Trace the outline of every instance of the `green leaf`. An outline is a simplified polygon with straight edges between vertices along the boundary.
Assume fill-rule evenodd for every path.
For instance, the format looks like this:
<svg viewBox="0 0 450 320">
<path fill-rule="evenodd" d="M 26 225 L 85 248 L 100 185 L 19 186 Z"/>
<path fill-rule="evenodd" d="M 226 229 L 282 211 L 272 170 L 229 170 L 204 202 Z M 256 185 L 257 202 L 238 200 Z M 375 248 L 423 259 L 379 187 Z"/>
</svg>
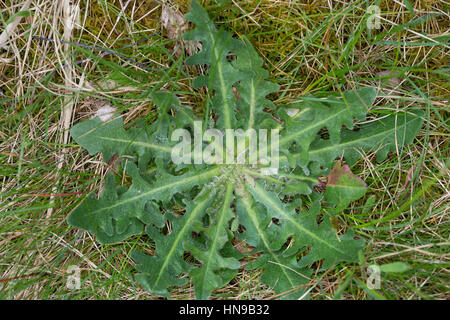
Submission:
<svg viewBox="0 0 450 320">
<path fill-rule="evenodd" d="M 386 159 L 388 152 L 395 151 L 396 144 L 400 148 L 407 144 L 411 143 L 422 126 L 424 112 L 420 110 L 415 110 L 408 113 L 401 113 L 390 115 L 377 121 L 362 125 L 358 131 L 344 130 L 341 135 L 341 142 L 337 144 L 333 144 L 327 140 L 317 140 L 312 146 L 310 152 L 310 159 L 330 167 L 331 162 L 344 151 L 344 158 L 349 165 L 354 164 L 361 156 L 358 149 L 365 151 L 373 151 L 377 150 L 377 161 L 380 162 Z"/>
<path fill-rule="evenodd" d="M 146 160 L 151 157 L 156 158 L 169 159 L 172 150 L 169 140 L 172 129 L 171 124 L 175 124 L 179 127 L 193 124 L 195 119 L 190 109 L 181 105 L 175 95 L 171 93 L 160 91 L 156 91 L 150 95 L 154 103 L 159 107 L 158 110 L 159 117 L 152 125 L 147 128 L 133 128 L 127 131 L 123 127 L 123 121 L 121 117 L 116 117 L 109 121 L 103 122 L 97 117 L 93 119 L 79 123 L 73 127 L 70 132 L 73 139 L 88 151 L 92 155 L 102 152 L 104 161 L 109 161 L 113 154 L 124 155 L 130 155 L 137 154 L 140 159 L 145 159 L 142 165 L 146 165 Z M 174 120 L 168 113 L 170 109 L 174 110 L 177 114 Z"/>
<path fill-rule="evenodd" d="M 350 130 L 346 129 L 342 130 L 340 142 L 337 143 L 317 137 L 311 145 L 309 152 L 309 156 L 310 166 L 319 165 L 326 169 L 331 169 L 334 160 L 343 154 L 346 161 L 349 165 L 353 165 L 361 156 L 360 149 L 364 152 L 373 151 L 377 151 L 377 161 L 381 163 L 387 156 L 388 152 L 395 151 L 396 144 L 400 148 L 407 144 L 411 143 L 421 128 L 423 123 L 424 112 L 420 110 L 413 110 L 407 113 L 400 113 L 387 116 L 379 120 L 364 124 L 357 130 Z M 302 153 L 295 153 L 290 156 L 299 163 Z M 287 157 L 281 154 L 280 159 L 280 165 L 288 163 Z"/>
<path fill-rule="evenodd" d="M 237 82 L 244 78 L 244 74 L 235 69 L 227 59 L 227 55 L 233 50 L 236 40 L 232 38 L 230 33 L 222 30 L 217 30 L 214 24 L 210 19 L 206 12 L 197 1 L 192 1 L 191 4 L 192 11 L 185 15 L 185 19 L 196 24 L 196 28 L 184 34 L 183 38 L 186 40 L 193 40 L 202 42 L 202 51 L 191 56 L 186 61 L 186 65 L 191 65 L 204 64 L 209 65 L 211 69 L 208 76 L 198 77 L 193 84 L 198 87 L 207 85 L 209 89 L 214 90 L 215 94 L 212 100 L 212 109 L 218 114 L 218 118 L 217 128 L 233 128 L 236 122 L 236 98 L 232 91 L 232 86 Z"/>
<path fill-rule="evenodd" d="M 344 92 L 342 101 L 332 96 L 322 101 L 317 99 L 311 99 L 299 104 L 289 106 L 301 109 L 293 118 L 286 115 L 280 115 L 287 122 L 280 136 L 280 148 L 287 147 L 294 142 L 302 149 L 299 160 L 299 165 L 306 165 L 309 159 L 308 154 L 310 143 L 316 138 L 317 133 L 323 128 L 327 128 L 330 136 L 329 142 L 335 144 L 339 142 L 340 138 L 340 132 L 343 124 L 349 129 L 353 129 L 353 117 L 364 118 L 375 97 L 375 89 L 370 87 L 354 91 Z"/>
<path fill-rule="evenodd" d="M 275 218 L 279 220 L 282 232 L 278 236 L 278 241 L 286 241 L 291 236 L 294 241 L 293 247 L 299 249 L 306 246 L 312 248 L 307 257 L 308 264 L 324 258 L 324 266 L 329 266 L 340 261 L 357 261 L 357 254 L 358 250 L 362 249 L 363 241 L 352 239 L 346 236 L 339 236 L 335 233 L 330 221 L 326 216 L 320 225 L 317 224 L 317 217 L 320 208 L 317 202 L 310 209 L 310 211 L 298 214 L 293 210 L 287 210 L 286 206 L 282 203 L 275 193 L 266 191 L 261 184 L 256 182 L 253 186 L 247 186 L 250 192 L 256 200 L 264 205 L 271 214 L 271 218 Z"/>
<path fill-rule="evenodd" d="M 27 11 L 20 11 L 14 14 L 10 17 L 8 19 L 5 23 L 5 25 L 7 25 L 11 23 L 16 20 L 17 17 L 26 17 L 34 15 L 32 14 L 34 13 L 30 10 L 25 10 Z"/>
<path fill-rule="evenodd" d="M 132 162 L 128 162 L 127 173 L 131 175 L 133 179 L 133 183 L 129 189 L 121 195 L 117 195 L 113 190 L 112 179 L 108 179 L 107 186 L 99 200 L 95 200 L 95 196 L 91 193 L 86 200 L 72 212 L 68 218 L 68 223 L 73 226 L 85 229 L 97 236 L 97 240 L 101 243 L 111 243 L 123 240 L 134 234 L 142 233 L 142 225 L 139 225 L 139 221 L 145 224 L 153 222 L 145 208 L 145 204 L 150 200 L 169 200 L 175 193 L 190 190 L 195 186 L 203 184 L 210 179 L 220 173 L 219 168 L 213 168 L 198 174 L 194 171 L 178 176 L 170 176 L 151 185 L 141 177 L 136 167 Z"/>
<path fill-rule="evenodd" d="M 403 273 L 408 271 L 412 269 L 412 268 L 409 264 L 402 262 L 393 262 L 395 263 L 384 264 L 380 266 L 380 270 L 383 272 L 388 273 Z"/>
<path fill-rule="evenodd" d="M 242 195 L 238 204 L 238 213 L 240 221 L 245 227 L 247 231 L 241 237 L 249 244 L 256 247 L 254 252 L 263 252 L 264 254 L 246 267 L 249 269 L 254 269 L 258 268 L 264 270 L 261 280 L 266 284 L 274 288 L 276 294 L 283 294 L 282 297 L 286 299 L 292 299 L 299 298 L 305 292 L 304 286 L 308 281 L 308 277 L 311 273 L 311 270 L 298 267 L 296 258 L 294 256 L 286 257 L 282 255 L 281 247 L 286 240 L 281 234 L 282 230 L 273 224 L 270 224 L 271 220 L 264 210 L 255 205 L 250 194 L 246 191 L 242 191 Z"/>
<path fill-rule="evenodd" d="M 188 202 L 186 208 L 186 213 L 180 218 L 172 219 L 172 230 L 170 234 L 166 236 L 161 234 L 160 230 L 151 226 L 146 227 L 146 231 L 155 242 L 157 248 L 155 256 L 148 256 L 139 252 L 134 252 L 132 258 L 139 263 L 137 270 L 142 272 L 136 276 L 136 280 L 145 288 L 155 294 L 168 295 L 167 287 L 175 285 L 182 285 L 187 281 L 178 278 L 181 273 L 186 273 L 191 269 L 191 265 L 185 262 L 183 258 L 184 248 L 184 241 L 189 239 L 193 230 L 194 223 L 202 218 L 208 205 L 212 199 L 212 193 L 208 190 L 198 196 L 192 202 Z"/>
<path fill-rule="evenodd" d="M 123 127 L 123 121 L 120 117 L 104 123 L 98 117 L 78 124 L 71 129 L 71 135 L 74 140 L 88 151 L 92 155 L 99 153 L 103 153 L 103 161 L 108 162 L 114 154 L 123 155 L 131 155 L 136 154 L 141 158 L 147 158 L 149 153 L 166 157 L 170 156 L 171 147 L 163 144 L 150 138 L 146 130 L 140 129 L 125 131 Z"/>
<path fill-rule="evenodd" d="M 228 240 L 227 226 L 229 221 L 235 217 L 230 207 L 233 199 L 233 187 L 231 183 L 227 183 L 222 205 L 215 215 L 211 218 L 215 220 L 209 227 L 203 229 L 209 241 L 207 249 L 200 248 L 191 242 L 187 242 L 186 249 L 192 253 L 196 259 L 202 263 L 201 267 L 191 270 L 190 275 L 195 288 L 195 294 L 198 299 L 208 299 L 212 290 L 222 287 L 227 284 L 230 280 L 218 272 L 222 269 L 230 269 L 235 270 L 240 267 L 240 262 L 233 257 L 225 258 L 219 253 Z"/>
</svg>

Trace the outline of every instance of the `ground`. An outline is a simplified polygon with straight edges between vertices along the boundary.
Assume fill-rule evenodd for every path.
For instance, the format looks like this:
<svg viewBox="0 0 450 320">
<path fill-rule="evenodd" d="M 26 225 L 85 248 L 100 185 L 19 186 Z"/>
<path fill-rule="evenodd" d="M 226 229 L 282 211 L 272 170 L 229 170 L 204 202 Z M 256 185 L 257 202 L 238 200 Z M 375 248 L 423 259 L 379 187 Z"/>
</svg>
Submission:
<svg viewBox="0 0 450 320">
<path fill-rule="evenodd" d="M 69 39 L 61 1 L 34 0 L 22 14 L 14 16 L 27 1 L 8 1 L 0 3 L 2 29 L 19 15 L 23 17 L 6 47 L 0 51 L 0 185 L 0 299 L 151 299 L 158 298 L 140 288 L 133 279 L 134 265 L 129 253 L 137 248 L 151 250 L 151 243 L 142 235 L 120 244 L 99 246 L 91 235 L 67 225 L 66 217 L 88 193 L 101 191 L 106 173 L 117 171 L 115 162 L 103 163 L 100 156 L 91 156 L 71 140 L 67 133 L 71 125 L 90 117 L 104 104 L 117 107 L 129 125 L 137 119 L 154 120 L 156 107 L 148 100 L 148 92 L 161 81 L 161 70 L 165 70 L 165 89 L 176 90 L 182 102 L 193 106 L 196 113 L 204 112 L 203 100 L 205 92 L 190 87 L 197 70 L 183 66 L 173 29 L 163 27 L 161 21 L 161 1 L 76 0 L 80 8 L 79 24 L 69 33 L 72 44 L 62 43 L 60 39 Z M 270 98 L 279 103 L 290 103 L 306 95 L 322 96 L 331 91 L 337 92 L 353 88 L 357 84 L 376 87 L 379 91 L 370 118 L 412 107 L 421 108 L 426 112 L 425 124 L 412 145 L 391 154 L 383 163 L 376 163 L 374 153 L 367 153 L 352 169 L 370 187 L 365 198 L 353 204 L 343 217 L 343 223 L 368 241 L 360 264 L 338 265 L 316 276 L 311 284 L 311 299 L 448 299 L 449 261 L 448 203 L 449 199 L 449 63 L 449 7 L 444 0 L 414 1 L 278 1 L 260 0 L 256 1 L 226 0 L 219 5 L 213 1 L 201 1 L 218 25 L 231 31 L 238 37 L 245 35 L 259 52 L 272 78 L 282 89 Z M 271 289 L 261 284 L 259 272 L 241 270 L 236 278 L 224 288 L 213 293 L 212 299 L 277 299 Z M 412 267 L 404 273 L 381 273 L 381 289 L 369 289 L 365 283 L 369 275 L 367 265 L 403 262 Z M 67 287 L 68 269 L 72 264 L 81 268 L 81 289 L 71 290 Z M 381 17 L 379 29 L 367 27 L 367 7 L 371 4 L 378 5 Z M 193 289 L 189 284 L 173 292 L 174 299 L 193 299 Z M 171 1 L 170 7 L 183 13 L 189 10 L 189 0 Z"/>
</svg>

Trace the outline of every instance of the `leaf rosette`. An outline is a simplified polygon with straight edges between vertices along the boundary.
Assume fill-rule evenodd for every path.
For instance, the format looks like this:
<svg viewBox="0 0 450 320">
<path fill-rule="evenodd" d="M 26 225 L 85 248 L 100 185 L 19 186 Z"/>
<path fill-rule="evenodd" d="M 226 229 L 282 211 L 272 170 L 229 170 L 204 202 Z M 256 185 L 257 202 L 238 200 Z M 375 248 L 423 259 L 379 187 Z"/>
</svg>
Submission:
<svg viewBox="0 0 450 320">
<path fill-rule="evenodd" d="M 152 102 L 158 106 L 158 119 L 152 123 L 125 130 L 121 116 L 105 122 L 95 118 L 75 125 L 70 132 L 73 139 L 91 154 L 102 153 L 105 162 L 115 154 L 127 157 L 125 168 L 132 181 L 129 187 L 117 186 L 113 174 L 107 177 L 104 190 L 98 199 L 92 193 L 69 215 L 68 224 L 89 231 L 102 244 L 115 243 L 145 232 L 156 246 L 154 256 L 135 251 L 132 256 L 137 263 L 136 281 L 154 294 L 170 296 L 170 287 L 185 285 L 189 279 L 193 282 L 196 299 L 208 299 L 214 290 L 225 286 L 235 277 L 245 257 L 248 262 L 244 268 L 262 270 L 261 280 L 286 300 L 304 297 L 312 273 L 311 264 L 319 262 L 322 270 L 341 262 L 356 262 L 365 241 L 356 238 L 351 230 L 344 234 L 338 234 L 333 227 L 331 215 L 323 214 L 321 204 L 325 201 L 329 207 L 341 210 L 365 194 L 366 185 L 350 172 L 348 166 L 333 168 L 337 158 L 343 156 L 348 165 L 355 164 L 362 152 L 376 151 L 378 161 L 384 160 L 389 152 L 412 142 L 422 124 L 422 112 L 397 113 L 353 128 L 354 120 L 365 120 L 376 95 L 375 88 L 366 87 L 345 92 L 340 96 L 332 95 L 324 99 L 306 97 L 303 101 L 289 105 L 275 105 L 267 96 L 278 91 L 280 86 L 268 80 L 269 74 L 263 67 L 263 62 L 248 39 L 235 39 L 230 32 L 218 29 L 198 2 L 193 0 L 186 19 L 197 26 L 184 34 L 184 39 L 198 41 L 202 44 L 201 51 L 187 58 L 186 65 L 207 65 L 207 74 L 197 77 L 193 83 L 196 88 L 207 87 L 211 97 L 207 102 L 207 111 L 204 119 L 200 119 L 171 92 L 157 91 L 151 94 Z M 261 164 L 189 164 L 175 165 L 170 158 L 176 143 L 170 139 L 175 129 L 183 128 L 192 131 L 196 120 L 203 120 L 204 130 L 211 128 L 224 131 L 228 129 L 279 130 L 279 167 L 276 173 L 269 175 L 261 174 Z M 314 188 L 319 182 L 318 178 L 331 173 L 335 175 L 325 193 L 316 192 Z M 235 241 L 245 242 L 252 250 L 243 253 L 235 249 Z M 321 133 L 325 128 L 329 134 L 326 140 Z"/>
</svg>

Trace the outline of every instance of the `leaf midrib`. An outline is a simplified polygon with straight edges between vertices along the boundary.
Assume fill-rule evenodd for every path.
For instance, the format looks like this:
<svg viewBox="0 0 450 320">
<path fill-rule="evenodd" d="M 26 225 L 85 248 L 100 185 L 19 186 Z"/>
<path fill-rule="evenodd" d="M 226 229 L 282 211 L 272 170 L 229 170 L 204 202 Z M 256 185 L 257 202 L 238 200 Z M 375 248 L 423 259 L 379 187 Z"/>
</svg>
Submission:
<svg viewBox="0 0 450 320">
<path fill-rule="evenodd" d="M 275 254 L 271 249 L 267 239 L 266 238 L 263 232 L 261 231 L 259 223 L 257 218 L 257 214 L 255 212 L 252 208 L 250 203 L 248 199 L 251 197 L 250 195 L 246 190 L 242 200 L 247 212 L 258 233 L 258 234 L 267 250 L 275 261 L 280 266 L 284 266 L 279 260 Z M 292 288 L 295 286 L 288 274 L 286 272 L 285 268 L 281 268 L 282 271 L 286 278 L 289 282 Z"/>
<path fill-rule="evenodd" d="M 118 142 L 123 142 L 128 143 L 131 145 L 138 145 L 146 147 L 163 151 L 169 153 L 172 151 L 172 148 L 153 144 L 139 141 L 115 138 L 106 137 L 102 136 L 97 137 L 103 140 Z"/>
<path fill-rule="evenodd" d="M 202 293 L 203 291 L 204 283 L 210 268 L 211 262 L 213 261 L 212 257 L 214 253 L 217 246 L 217 239 L 220 233 L 223 229 L 219 228 L 222 226 L 226 214 L 225 210 L 230 210 L 231 199 L 232 193 L 232 186 L 230 182 L 228 182 L 227 185 L 224 201 L 222 208 L 219 212 L 219 219 L 215 226 L 216 227 L 212 243 L 208 257 L 208 259 L 205 264 L 205 271 L 202 278 Z"/>
<path fill-rule="evenodd" d="M 330 119 L 337 117 L 339 114 L 348 111 L 344 108 L 339 111 L 326 118 L 325 118 L 318 122 L 310 126 L 308 126 L 299 131 L 297 131 L 291 134 L 280 139 L 279 143 L 280 147 L 287 143 L 288 143 L 298 136 L 308 131 L 318 127 L 322 128 L 324 126 L 330 121 Z"/>
<path fill-rule="evenodd" d="M 388 135 L 389 132 L 398 130 L 400 128 L 405 127 L 411 122 L 415 121 L 419 119 L 418 117 L 414 117 L 408 120 L 407 120 L 399 126 L 390 128 L 388 130 L 380 131 L 375 134 L 369 136 L 365 136 L 360 138 L 347 141 L 336 144 L 318 148 L 312 148 L 308 150 L 309 155 L 323 152 L 326 150 L 338 149 L 344 147 L 344 148 L 349 145 L 354 145 L 359 143 L 362 141 L 369 140 L 379 136 Z M 302 153 L 296 153 L 291 155 L 294 159 L 300 157 Z M 279 157 L 279 161 L 286 161 L 287 157 L 284 155 Z M 378 144 L 382 143 L 384 140 L 383 138 Z"/>
<path fill-rule="evenodd" d="M 156 289 L 158 284 L 174 253 L 185 233 L 188 228 L 192 227 L 192 221 L 197 217 L 200 212 L 203 212 L 204 207 L 210 198 L 209 194 L 204 200 L 199 203 L 195 207 L 188 216 L 181 230 L 177 233 L 169 251 L 169 253 L 165 256 L 164 260 L 154 284 L 154 286 Z"/>
<path fill-rule="evenodd" d="M 260 186 L 257 182 L 254 187 L 251 186 L 252 190 L 254 190 L 261 198 L 265 199 L 266 203 L 274 210 L 294 225 L 299 230 L 315 240 L 323 244 L 332 249 L 344 254 L 343 251 L 324 240 L 305 228 L 300 224 L 292 217 L 286 214 L 282 208 L 281 208 L 275 203 L 272 200 Z"/>
<path fill-rule="evenodd" d="M 185 184 L 189 183 L 196 180 L 202 180 L 203 178 L 207 178 L 216 174 L 220 173 L 220 167 L 215 167 L 210 170 L 204 172 L 198 175 L 191 176 L 181 180 L 179 180 L 173 183 L 161 186 L 157 188 L 152 189 L 147 192 L 145 192 L 136 196 L 119 201 L 116 201 L 113 205 L 106 207 L 101 208 L 92 212 L 91 211 L 91 215 L 96 214 L 103 211 L 112 209 L 116 207 L 120 206 L 129 202 L 135 201 L 143 197 L 145 197 L 155 193 L 159 192 Z"/>
</svg>

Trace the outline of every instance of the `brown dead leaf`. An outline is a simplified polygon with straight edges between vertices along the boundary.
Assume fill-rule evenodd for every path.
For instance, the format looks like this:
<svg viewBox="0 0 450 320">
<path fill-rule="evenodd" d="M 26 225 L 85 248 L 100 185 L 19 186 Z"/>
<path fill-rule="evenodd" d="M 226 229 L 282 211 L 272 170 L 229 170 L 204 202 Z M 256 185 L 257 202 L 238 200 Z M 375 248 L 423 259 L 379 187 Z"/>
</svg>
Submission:
<svg viewBox="0 0 450 320">
<path fill-rule="evenodd" d="M 407 171 L 407 175 L 406 175 L 404 184 L 402 188 L 402 192 L 405 192 L 404 197 L 403 195 L 402 200 L 404 200 L 408 198 L 410 196 L 411 192 L 411 183 L 415 173 L 417 170 L 417 164 L 415 164 Z M 418 170 L 421 170 L 420 166 Z"/>
<path fill-rule="evenodd" d="M 166 4 L 163 4 L 161 15 L 161 22 L 167 33 L 167 37 L 170 39 L 175 39 L 180 38 L 182 33 L 186 32 L 188 25 L 182 13 L 178 10 Z"/>
<path fill-rule="evenodd" d="M 185 41 L 181 39 L 182 34 L 188 29 L 188 24 L 183 15 L 179 10 L 173 7 L 168 4 L 163 4 L 162 8 L 161 17 L 161 21 L 162 25 L 166 31 L 166 34 L 168 38 L 175 41 L 175 54 L 178 58 L 180 56 L 183 49 L 185 50 L 188 56 L 189 56 L 201 49 L 201 44 L 196 41 Z"/>
<path fill-rule="evenodd" d="M 327 185 L 337 185 L 340 178 L 345 175 L 351 177 L 352 179 L 356 179 L 361 181 L 361 183 L 365 184 L 365 183 L 362 179 L 357 176 L 353 174 L 351 170 L 347 164 L 342 165 L 342 161 L 338 160 L 334 167 L 332 169 L 327 179 Z"/>
<path fill-rule="evenodd" d="M 374 74 L 378 77 L 382 77 L 383 78 L 388 77 L 387 82 L 386 81 L 386 79 L 382 79 L 383 84 L 385 82 L 386 82 L 386 85 L 392 87 L 396 87 L 401 84 L 401 80 L 399 77 L 395 77 L 400 73 L 398 71 L 386 70 Z"/>
<path fill-rule="evenodd" d="M 328 175 L 327 184 L 324 196 L 327 203 L 344 208 L 350 203 L 359 199 L 367 192 L 367 184 L 359 177 L 353 173 L 348 165 L 344 164 L 339 160 Z"/>
<path fill-rule="evenodd" d="M 260 252 L 252 254 L 250 253 L 256 248 L 246 243 L 245 241 L 235 238 L 231 241 L 235 249 L 239 252 L 247 256 L 241 260 L 240 259 L 241 267 L 241 268 L 246 267 L 244 266 L 248 264 L 248 262 L 253 260 L 260 256 L 262 253 Z"/>
<path fill-rule="evenodd" d="M 233 85 L 232 90 L 237 100 L 241 99 L 240 98 L 240 94 L 234 86 Z"/>
<path fill-rule="evenodd" d="M 417 164 L 414 164 L 407 172 L 407 174 L 405 180 L 405 187 L 406 189 L 409 185 L 413 177 L 417 167 Z"/>
<path fill-rule="evenodd" d="M 238 251 L 245 254 L 250 252 L 254 250 L 254 247 L 248 244 L 244 241 L 234 238 L 232 241 L 235 248 Z"/>
</svg>

